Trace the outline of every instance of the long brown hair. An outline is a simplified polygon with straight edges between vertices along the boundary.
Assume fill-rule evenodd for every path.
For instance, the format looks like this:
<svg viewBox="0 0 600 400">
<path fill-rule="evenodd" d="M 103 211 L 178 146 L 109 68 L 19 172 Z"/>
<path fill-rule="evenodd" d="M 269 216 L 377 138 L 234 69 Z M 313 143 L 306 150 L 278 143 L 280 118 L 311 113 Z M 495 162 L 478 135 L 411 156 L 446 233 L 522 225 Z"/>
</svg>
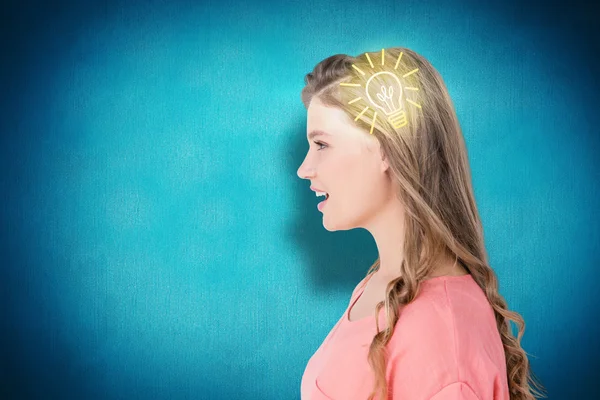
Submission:
<svg viewBox="0 0 600 400">
<path fill-rule="evenodd" d="M 380 331 L 379 326 L 370 346 L 368 360 L 375 376 L 375 385 L 369 400 L 379 393 L 382 400 L 389 395 L 385 377 L 387 355 L 385 347 L 391 337 L 402 306 L 411 302 L 418 294 L 421 282 L 433 271 L 435 262 L 441 254 L 448 251 L 464 266 L 484 292 L 493 310 L 505 353 L 510 400 L 532 400 L 538 397 L 545 397 L 544 389 L 530 369 L 527 354 L 520 345 L 525 326 L 523 318 L 516 312 L 508 310 L 506 301 L 499 293 L 497 276 L 488 264 L 484 243 L 482 226 L 474 198 L 466 147 L 453 105 L 441 76 L 425 58 L 411 50 L 399 47 L 364 53 L 356 57 L 343 54 L 334 55 L 321 61 L 305 77 L 305 84 L 300 97 L 308 110 L 311 99 L 316 96 L 323 104 L 343 110 L 357 126 L 376 137 L 388 162 L 390 178 L 398 184 L 397 196 L 406 210 L 405 225 L 404 258 L 397 271 L 400 276 L 387 284 L 385 300 L 376 305 L 376 315 L 385 306 L 387 326 Z M 403 123 L 375 116 L 376 109 L 366 111 L 365 90 L 370 76 L 364 71 L 391 71 L 405 78 L 407 100 Z M 389 74 L 377 74 L 375 82 L 387 88 L 394 83 Z M 367 275 L 379 270 L 379 256 L 368 271 Z M 517 338 L 512 334 L 510 320 L 518 326 Z M 361 84 L 351 86 L 339 84 Z"/>
</svg>

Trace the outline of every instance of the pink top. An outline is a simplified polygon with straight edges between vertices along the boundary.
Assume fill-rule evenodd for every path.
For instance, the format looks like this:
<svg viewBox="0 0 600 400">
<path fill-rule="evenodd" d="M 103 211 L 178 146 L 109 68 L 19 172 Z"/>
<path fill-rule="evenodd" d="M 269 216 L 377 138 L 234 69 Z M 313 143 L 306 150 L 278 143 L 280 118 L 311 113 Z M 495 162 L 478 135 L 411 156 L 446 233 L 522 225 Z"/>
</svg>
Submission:
<svg viewBox="0 0 600 400">
<path fill-rule="evenodd" d="M 471 276 L 467 274 L 462 276 L 439 276 L 422 282 L 420 291 L 413 302 L 403 307 L 392 337 L 387 346 L 389 357 L 386 370 L 389 399 L 402 400 L 509 400 L 505 355 L 500 335 L 497 329 L 493 311 L 484 293 Z M 366 400 L 375 382 L 367 358 L 369 346 L 376 332 L 375 317 L 370 316 L 354 321 L 347 319 L 351 309 L 362 293 L 370 275 L 358 284 L 343 315 L 308 362 L 301 381 L 301 400 Z M 379 312 L 379 322 L 381 330 L 385 325 L 385 307 Z"/>
</svg>

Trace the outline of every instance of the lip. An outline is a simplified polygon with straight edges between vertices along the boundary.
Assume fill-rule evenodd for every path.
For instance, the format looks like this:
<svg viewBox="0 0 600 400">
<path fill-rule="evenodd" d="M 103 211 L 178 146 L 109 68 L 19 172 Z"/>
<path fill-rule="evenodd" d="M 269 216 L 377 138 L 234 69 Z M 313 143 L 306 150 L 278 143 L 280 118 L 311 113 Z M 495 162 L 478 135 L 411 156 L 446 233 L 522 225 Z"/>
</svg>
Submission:
<svg viewBox="0 0 600 400">
<path fill-rule="evenodd" d="M 317 188 L 316 188 L 312 186 L 311 185 L 310 189 L 316 192 L 318 191 L 319 192 L 325 192 L 327 191 Z"/>
<path fill-rule="evenodd" d="M 323 211 L 322 210 L 325 205 L 325 203 L 329 200 L 327 199 L 324 200 L 319 203 L 318 203 L 317 207 L 319 211 Z"/>
</svg>

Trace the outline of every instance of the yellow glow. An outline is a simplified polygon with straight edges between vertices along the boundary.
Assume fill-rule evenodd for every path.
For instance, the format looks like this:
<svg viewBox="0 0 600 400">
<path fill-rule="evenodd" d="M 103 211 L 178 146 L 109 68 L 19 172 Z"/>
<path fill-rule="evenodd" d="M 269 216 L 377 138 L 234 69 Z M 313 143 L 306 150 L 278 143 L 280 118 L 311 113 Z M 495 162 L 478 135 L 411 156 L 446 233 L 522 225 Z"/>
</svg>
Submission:
<svg viewBox="0 0 600 400">
<path fill-rule="evenodd" d="M 409 99 L 406 99 L 406 101 L 414 105 L 419 108 L 422 108 L 421 105 L 420 105 Z"/>
<path fill-rule="evenodd" d="M 399 56 L 395 66 L 394 69 L 397 69 L 398 66 L 403 54 L 403 52 L 401 52 Z"/>
<path fill-rule="evenodd" d="M 368 54 L 369 53 L 365 53 L 365 55 L 367 59 L 368 60 L 371 67 L 372 68 L 374 68 L 374 66 Z"/>
<path fill-rule="evenodd" d="M 369 108 L 367 105 L 363 110 L 354 120 L 355 121 L 357 121 Z"/>
<path fill-rule="evenodd" d="M 370 131 L 371 136 L 373 131 L 377 115 L 377 112 L 375 111 L 371 126 Z"/>
<path fill-rule="evenodd" d="M 359 69 L 356 65 L 352 64 L 352 67 L 355 69 L 364 76 L 366 74 L 363 71 Z"/>
<path fill-rule="evenodd" d="M 418 68 L 415 69 L 407 73 L 402 76 L 404 78 L 418 71 Z"/>
</svg>

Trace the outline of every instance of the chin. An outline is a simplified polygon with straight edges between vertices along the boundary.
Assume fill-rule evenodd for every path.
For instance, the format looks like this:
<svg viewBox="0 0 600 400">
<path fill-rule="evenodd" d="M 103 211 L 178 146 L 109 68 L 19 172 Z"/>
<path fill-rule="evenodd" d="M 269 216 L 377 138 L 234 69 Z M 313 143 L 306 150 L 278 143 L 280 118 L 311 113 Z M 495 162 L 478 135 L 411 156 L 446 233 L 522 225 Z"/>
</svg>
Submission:
<svg viewBox="0 0 600 400">
<path fill-rule="evenodd" d="M 338 231 L 344 231 L 354 229 L 360 226 L 353 222 L 348 220 L 342 221 L 343 223 L 333 223 L 324 212 L 323 219 L 323 225 L 326 230 L 331 232 Z"/>
</svg>

